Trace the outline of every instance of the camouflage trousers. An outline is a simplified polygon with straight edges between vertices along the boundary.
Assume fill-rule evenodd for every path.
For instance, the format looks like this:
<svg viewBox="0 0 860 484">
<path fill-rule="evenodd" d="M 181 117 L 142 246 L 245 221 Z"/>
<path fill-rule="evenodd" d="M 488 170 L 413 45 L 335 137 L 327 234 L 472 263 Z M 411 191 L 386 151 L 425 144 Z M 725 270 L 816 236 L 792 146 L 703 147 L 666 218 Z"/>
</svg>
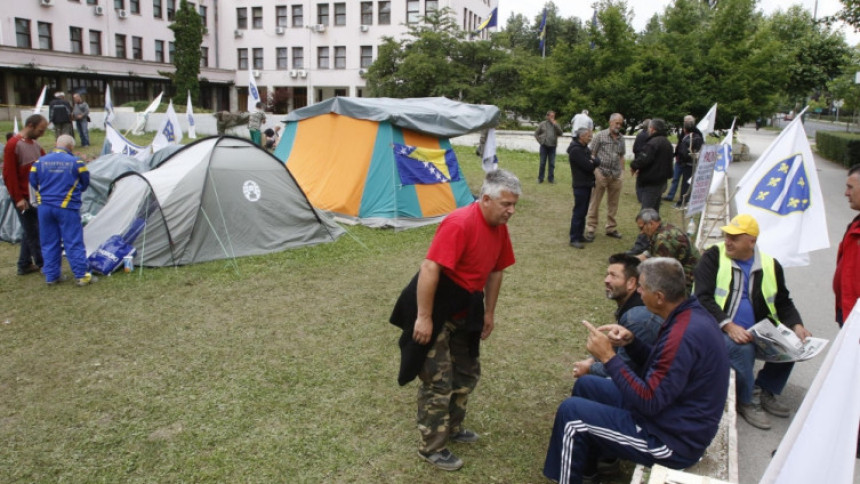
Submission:
<svg viewBox="0 0 860 484">
<path fill-rule="evenodd" d="M 444 449 L 449 435 L 460 431 L 466 412 L 466 407 L 469 396 L 476 386 L 480 377 L 480 363 L 478 358 L 474 358 L 469 355 L 469 333 L 464 330 L 465 320 L 447 321 L 429 352 L 419 376 L 421 383 L 418 389 L 418 399 L 417 425 L 420 434 L 419 451 L 426 453 L 432 453 Z"/>
</svg>

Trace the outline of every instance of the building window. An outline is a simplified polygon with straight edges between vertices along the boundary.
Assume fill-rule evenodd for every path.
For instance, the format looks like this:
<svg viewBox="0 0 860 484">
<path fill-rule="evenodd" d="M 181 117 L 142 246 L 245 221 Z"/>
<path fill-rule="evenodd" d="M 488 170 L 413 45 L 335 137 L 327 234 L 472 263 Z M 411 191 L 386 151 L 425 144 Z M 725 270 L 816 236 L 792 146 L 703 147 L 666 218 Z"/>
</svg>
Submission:
<svg viewBox="0 0 860 484">
<path fill-rule="evenodd" d="M 317 4 L 317 24 L 328 25 L 329 23 L 329 4 Z"/>
<path fill-rule="evenodd" d="M 276 47 L 277 70 L 286 70 L 288 67 L 288 51 L 286 47 Z"/>
<path fill-rule="evenodd" d="M 292 5 L 292 27 L 303 27 L 304 23 L 303 22 L 303 5 Z"/>
<path fill-rule="evenodd" d="M 126 36 L 123 34 L 115 34 L 115 56 L 118 58 L 126 58 Z"/>
<path fill-rule="evenodd" d="M 167 19 L 168 21 L 172 21 L 174 20 L 175 12 L 175 0 L 166 0 L 166 11 Z"/>
<path fill-rule="evenodd" d="M 90 29 L 89 33 L 90 55 L 102 55 L 102 50 L 101 31 L 91 30 Z"/>
<path fill-rule="evenodd" d="M 317 63 L 319 69 L 330 69 L 330 60 L 329 47 L 318 47 L 318 65 Z"/>
<path fill-rule="evenodd" d="M 153 12 L 154 18 L 158 18 L 161 19 L 162 17 L 162 0 L 153 0 Z"/>
<path fill-rule="evenodd" d="M 407 0 L 407 11 L 406 20 L 407 24 L 417 24 L 420 20 L 420 0 Z"/>
<path fill-rule="evenodd" d="M 373 21 L 373 2 L 361 2 L 361 25 L 372 25 Z"/>
<path fill-rule="evenodd" d="M 168 42 L 168 63 L 173 64 L 174 62 L 175 47 L 175 43 L 173 41 L 169 41 L 171 42 Z"/>
<path fill-rule="evenodd" d="M 77 54 L 83 54 L 82 35 L 82 28 L 78 27 L 70 27 L 70 44 L 71 48 L 70 52 Z"/>
<path fill-rule="evenodd" d="M 334 25 L 338 26 L 342 26 L 346 25 L 346 3 L 334 3 Z"/>
<path fill-rule="evenodd" d="M 160 63 L 164 63 L 164 40 L 155 40 L 155 61 Z"/>
<path fill-rule="evenodd" d="M 244 7 L 236 9 L 237 13 L 237 29 L 247 29 L 248 25 L 247 8 Z"/>
<path fill-rule="evenodd" d="M 287 10 L 287 6 L 276 6 L 276 26 L 281 27 L 287 27 L 288 25 Z"/>
<path fill-rule="evenodd" d="M 125 9 L 125 0 L 114 0 L 114 9 L 118 10 L 123 9 Z"/>
<path fill-rule="evenodd" d="M 295 69 L 304 69 L 303 47 L 292 47 L 292 67 Z"/>
<path fill-rule="evenodd" d="M 433 11 L 439 10 L 438 9 L 438 0 L 426 0 L 425 5 L 425 15 L 429 14 Z"/>
<path fill-rule="evenodd" d="M 200 67 L 209 67 L 208 57 L 209 53 L 209 48 L 207 47 L 201 47 Z"/>
<path fill-rule="evenodd" d="M 30 28 L 30 20 L 26 19 L 16 18 L 15 21 L 16 31 L 17 47 L 30 48 L 32 47 L 31 43 Z"/>
<path fill-rule="evenodd" d="M 39 40 L 39 48 L 45 50 L 53 50 L 52 37 L 52 24 L 44 22 L 38 22 L 37 24 Z"/>
<path fill-rule="evenodd" d="M 132 58 L 138 60 L 143 60 L 142 46 L 143 38 L 136 36 L 132 36 Z"/>
<path fill-rule="evenodd" d="M 378 25 L 391 25 L 391 1 L 378 1 Z"/>
<path fill-rule="evenodd" d="M 248 70 L 248 48 L 241 48 L 237 50 L 238 62 L 238 70 Z"/>
<path fill-rule="evenodd" d="M 140 0 L 129 0 L 130 13 L 135 14 L 140 14 Z"/>
<path fill-rule="evenodd" d="M 372 46 L 361 46 L 360 51 L 360 68 L 368 68 L 373 62 L 373 50 Z"/>
<path fill-rule="evenodd" d="M 252 27 L 255 29 L 263 29 L 263 11 L 262 7 L 252 7 Z"/>
<path fill-rule="evenodd" d="M 346 46 L 335 46 L 334 49 L 334 57 L 335 55 L 334 65 L 335 69 L 346 69 Z"/>
<path fill-rule="evenodd" d="M 259 70 L 264 70 L 263 52 L 263 48 L 254 48 L 252 54 L 253 52 L 253 68 Z"/>
<path fill-rule="evenodd" d="M 206 6 L 202 5 L 200 5 L 198 10 L 199 16 L 200 14 L 202 24 L 205 28 L 207 24 L 208 20 L 208 10 Z"/>
</svg>

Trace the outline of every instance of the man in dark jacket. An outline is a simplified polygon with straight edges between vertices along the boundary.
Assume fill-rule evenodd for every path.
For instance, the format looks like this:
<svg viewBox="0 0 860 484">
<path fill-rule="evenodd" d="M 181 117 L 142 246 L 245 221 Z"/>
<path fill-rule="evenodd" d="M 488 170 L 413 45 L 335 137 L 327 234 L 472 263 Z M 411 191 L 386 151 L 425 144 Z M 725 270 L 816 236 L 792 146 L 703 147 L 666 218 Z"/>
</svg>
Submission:
<svg viewBox="0 0 860 484">
<path fill-rule="evenodd" d="M 665 121 L 659 118 L 653 118 L 649 124 L 649 135 L 648 140 L 636 156 L 631 164 L 631 170 L 637 178 L 636 185 L 636 194 L 641 206 L 640 209 L 651 208 L 659 212 L 662 193 L 666 189 L 667 180 L 672 177 L 673 147 L 666 137 L 667 127 Z M 648 249 L 649 239 L 641 233 L 637 238 L 629 253 L 636 256 Z"/>
<path fill-rule="evenodd" d="M 65 94 L 61 91 L 54 94 L 56 98 L 49 103 L 49 121 L 54 124 L 55 135 L 57 139 L 62 134 L 74 135 L 72 124 L 72 106 L 65 99 Z"/>
<path fill-rule="evenodd" d="M 693 176 L 693 169 L 697 161 L 697 157 L 704 142 L 704 138 L 702 134 L 695 124 L 695 118 L 691 116 L 686 116 L 684 120 L 683 129 L 680 140 L 676 146 L 675 153 L 675 161 L 676 171 L 679 175 L 681 191 L 681 195 L 674 207 L 679 208 L 685 206 L 689 199 L 690 178 Z M 677 186 L 676 180 L 673 177 L 673 181 L 666 198 L 667 202 L 673 200 Z"/>
<path fill-rule="evenodd" d="M 586 239 L 584 233 L 587 213 L 592 191 L 595 185 L 595 178 L 594 171 L 599 165 L 599 160 L 594 159 L 588 146 L 593 136 L 593 129 L 586 127 L 579 127 L 574 133 L 574 138 L 567 150 L 571 169 L 574 200 L 569 236 L 570 240 L 570 246 L 582 250 L 586 241 L 592 241 Z"/>
<path fill-rule="evenodd" d="M 804 326 L 785 285 L 783 270 L 778 261 L 760 251 L 756 246 L 759 229 L 756 219 L 747 214 L 740 214 L 732 219 L 730 224 L 721 228 L 724 233 L 724 242 L 710 247 L 702 256 L 694 272 L 696 298 L 718 321 L 722 330 L 731 365 L 736 370 L 737 411 L 749 424 L 762 429 L 769 429 L 771 425 L 766 413 L 785 418 L 790 417 L 790 410 L 776 399 L 787 383 L 794 364 L 766 362 L 754 381 L 753 376 L 756 348 L 753 335 L 748 329 L 765 318 L 769 318 L 792 329 L 801 341 L 812 335 Z"/>
</svg>

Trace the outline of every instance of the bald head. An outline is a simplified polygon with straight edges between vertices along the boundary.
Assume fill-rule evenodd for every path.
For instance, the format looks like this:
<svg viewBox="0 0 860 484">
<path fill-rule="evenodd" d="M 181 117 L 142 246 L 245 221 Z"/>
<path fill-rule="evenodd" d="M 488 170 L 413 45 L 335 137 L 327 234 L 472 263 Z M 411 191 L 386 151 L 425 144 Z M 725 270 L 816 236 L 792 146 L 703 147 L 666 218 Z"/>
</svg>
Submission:
<svg viewBox="0 0 860 484">
<path fill-rule="evenodd" d="M 69 150 L 73 149 L 75 146 L 75 139 L 69 135 L 65 134 L 58 137 L 56 143 L 57 147 Z"/>
</svg>

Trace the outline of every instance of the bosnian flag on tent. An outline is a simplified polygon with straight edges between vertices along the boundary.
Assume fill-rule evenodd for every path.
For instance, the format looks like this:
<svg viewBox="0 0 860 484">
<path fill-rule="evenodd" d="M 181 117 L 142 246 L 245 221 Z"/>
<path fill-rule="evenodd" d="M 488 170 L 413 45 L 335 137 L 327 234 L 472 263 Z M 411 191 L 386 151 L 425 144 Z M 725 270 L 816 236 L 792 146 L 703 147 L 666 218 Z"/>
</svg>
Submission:
<svg viewBox="0 0 860 484">
<path fill-rule="evenodd" d="M 802 116 L 798 116 L 778 136 L 738 183 L 735 200 L 738 214 L 745 213 L 752 215 L 759 223 L 760 233 L 757 243 L 761 250 L 775 258 L 785 267 L 809 265 L 809 252 L 830 247 L 824 205 L 815 163 L 802 123 Z"/>
<path fill-rule="evenodd" d="M 256 112 L 256 103 L 261 102 L 261 98 L 256 84 L 254 78 L 253 71 L 249 68 L 248 72 L 249 76 L 248 96 L 247 101 L 247 112 Z"/>
<path fill-rule="evenodd" d="M 732 161 L 732 146 L 733 134 L 736 118 L 734 118 L 731 127 L 726 136 L 720 145 L 718 158 L 716 162 L 714 172 L 709 190 L 709 194 L 714 194 L 724 182 L 727 170 Z"/>
<path fill-rule="evenodd" d="M 697 125 L 697 127 L 703 136 L 707 137 L 706 136 L 714 131 L 717 112 L 717 104 L 715 103 Z"/>
<path fill-rule="evenodd" d="M 115 115 L 114 108 L 111 97 L 109 83 L 105 90 L 105 101 L 104 105 L 105 115 L 105 123 L 111 123 Z"/>
<path fill-rule="evenodd" d="M 460 180 L 458 163 L 453 149 L 433 149 L 393 143 L 393 150 L 402 185 L 425 185 L 454 182 Z"/>
<path fill-rule="evenodd" d="M 109 151 L 103 149 L 103 152 L 117 153 L 122 154 L 144 161 L 150 156 L 151 152 L 150 147 L 144 147 L 136 145 L 126 138 L 109 123 L 105 124 L 105 148 L 109 148 Z"/>
<path fill-rule="evenodd" d="M 191 139 L 196 139 L 196 129 L 194 121 L 193 113 L 192 102 L 189 89 L 187 97 L 187 103 L 186 112 L 188 127 L 188 137 Z"/>
<path fill-rule="evenodd" d="M 155 152 L 171 144 L 178 144 L 182 140 L 183 136 L 179 121 L 171 100 L 166 111 L 166 114 L 152 142 L 152 150 Z"/>
<path fill-rule="evenodd" d="M 37 101 L 35 105 L 33 113 L 35 114 L 39 114 L 41 110 L 44 103 L 46 92 L 46 90 L 47 86 L 43 86 L 43 88 Z"/>
</svg>

